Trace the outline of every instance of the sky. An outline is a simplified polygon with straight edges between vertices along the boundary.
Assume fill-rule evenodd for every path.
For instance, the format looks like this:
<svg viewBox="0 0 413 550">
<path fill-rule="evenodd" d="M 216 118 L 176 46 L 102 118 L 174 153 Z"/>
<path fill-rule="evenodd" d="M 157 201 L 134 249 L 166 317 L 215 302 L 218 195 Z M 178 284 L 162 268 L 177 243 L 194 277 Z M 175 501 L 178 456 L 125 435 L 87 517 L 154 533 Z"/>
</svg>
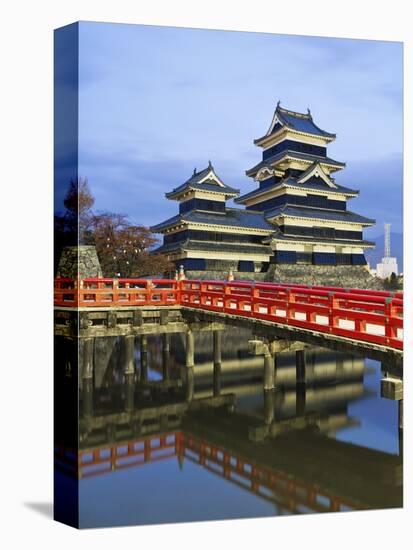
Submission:
<svg viewBox="0 0 413 550">
<path fill-rule="evenodd" d="M 392 231 L 402 232 L 402 176 L 403 128 L 402 43 L 163 27 L 83 22 L 79 24 L 79 149 L 78 154 L 79 176 L 86 177 L 96 200 L 95 209 L 126 213 L 135 224 L 154 225 L 178 212 L 178 204 L 165 198 L 164 194 L 188 179 L 195 168 L 202 169 L 211 160 L 219 176 L 229 185 L 240 189 L 243 194 L 258 186 L 244 171 L 261 161 L 261 150 L 253 144 L 253 139 L 264 135 L 270 124 L 277 100 L 286 108 L 304 113 L 309 106 L 317 126 L 338 136 L 328 149 L 329 156 L 348 165 L 335 176 L 338 183 L 360 190 L 360 197 L 349 202 L 349 209 L 377 220 L 377 225 L 365 233 L 371 237 L 383 233 L 383 222 L 392 222 Z M 283 24 L 281 29 L 288 30 L 289 25 Z"/>
</svg>

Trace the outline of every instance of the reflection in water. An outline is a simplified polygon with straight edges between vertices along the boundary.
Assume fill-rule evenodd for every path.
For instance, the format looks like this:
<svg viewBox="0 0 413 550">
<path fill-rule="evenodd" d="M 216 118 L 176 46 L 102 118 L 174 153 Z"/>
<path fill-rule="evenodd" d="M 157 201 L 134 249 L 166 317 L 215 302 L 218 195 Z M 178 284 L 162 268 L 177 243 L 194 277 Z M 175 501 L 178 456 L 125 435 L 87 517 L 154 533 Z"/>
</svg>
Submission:
<svg viewBox="0 0 413 550">
<path fill-rule="evenodd" d="M 80 526 L 87 527 L 230 518 L 392 507 L 402 506 L 401 458 L 396 403 L 379 397 L 380 365 L 372 361 L 319 348 L 281 352 L 276 355 L 275 390 L 264 390 L 264 357 L 249 355 L 247 342 L 253 336 L 243 329 L 225 331 L 86 339 L 79 340 L 79 438 L 56 445 L 56 464 L 61 476 L 79 478 Z M 57 377 L 61 384 L 71 386 L 67 365 L 63 364 Z M 68 341 L 61 339 L 55 347 L 67 358 Z"/>
</svg>

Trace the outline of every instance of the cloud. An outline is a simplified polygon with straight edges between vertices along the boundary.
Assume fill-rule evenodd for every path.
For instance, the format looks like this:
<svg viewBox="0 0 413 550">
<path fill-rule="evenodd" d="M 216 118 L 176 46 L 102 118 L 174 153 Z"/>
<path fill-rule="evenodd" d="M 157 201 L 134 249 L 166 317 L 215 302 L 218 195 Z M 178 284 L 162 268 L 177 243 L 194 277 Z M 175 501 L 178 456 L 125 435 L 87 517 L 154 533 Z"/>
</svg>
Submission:
<svg viewBox="0 0 413 550">
<path fill-rule="evenodd" d="M 330 156 L 347 162 L 348 168 L 336 180 L 362 190 L 360 198 L 349 204 L 357 211 L 381 220 L 386 216 L 400 224 L 402 128 L 402 45 L 397 43 L 235 32 L 213 31 L 132 25 L 80 23 L 79 163 L 81 175 L 87 176 L 96 196 L 96 205 L 103 209 L 120 209 L 143 223 L 152 224 L 176 212 L 176 205 L 165 199 L 164 193 L 187 179 L 195 165 L 201 169 L 211 158 L 221 177 L 229 184 L 246 192 L 256 185 L 245 176 L 245 171 L 260 160 L 260 152 L 251 142 L 267 130 L 277 100 L 281 98 L 283 105 L 300 111 L 310 107 L 317 124 L 339 136 L 329 149 Z"/>
</svg>

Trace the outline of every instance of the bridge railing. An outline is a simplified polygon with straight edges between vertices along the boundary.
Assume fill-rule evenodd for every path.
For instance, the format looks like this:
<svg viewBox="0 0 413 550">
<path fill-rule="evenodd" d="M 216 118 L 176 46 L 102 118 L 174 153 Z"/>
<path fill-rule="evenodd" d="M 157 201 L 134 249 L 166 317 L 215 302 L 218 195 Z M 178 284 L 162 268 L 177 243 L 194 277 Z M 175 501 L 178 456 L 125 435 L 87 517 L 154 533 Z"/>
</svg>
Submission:
<svg viewBox="0 0 413 550">
<path fill-rule="evenodd" d="M 165 306 L 178 305 L 268 321 L 378 344 L 403 349 L 403 293 L 383 291 L 314 286 L 310 287 L 298 284 L 259 283 L 236 281 L 221 281 L 156 279 L 96 278 L 77 279 L 57 278 L 55 282 L 55 305 L 66 307 L 96 307 Z"/>
<path fill-rule="evenodd" d="M 343 289 L 335 287 L 307 287 L 303 285 L 289 285 L 260 283 L 190 280 L 181 281 L 181 305 L 229 314 L 237 316 L 250 317 L 297 327 L 308 330 L 327 333 L 401 349 L 403 345 L 403 293 L 393 293 L 382 291 L 365 291 L 358 289 Z"/>
<path fill-rule="evenodd" d="M 74 307 L 89 307 L 94 306 L 99 307 L 146 306 L 151 305 L 156 306 L 175 305 L 179 304 L 179 281 L 167 279 L 131 279 L 121 278 L 117 279 L 107 278 L 95 278 L 77 279 L 55 278 L 54 301 L 55 306 Z"/>
</svg>

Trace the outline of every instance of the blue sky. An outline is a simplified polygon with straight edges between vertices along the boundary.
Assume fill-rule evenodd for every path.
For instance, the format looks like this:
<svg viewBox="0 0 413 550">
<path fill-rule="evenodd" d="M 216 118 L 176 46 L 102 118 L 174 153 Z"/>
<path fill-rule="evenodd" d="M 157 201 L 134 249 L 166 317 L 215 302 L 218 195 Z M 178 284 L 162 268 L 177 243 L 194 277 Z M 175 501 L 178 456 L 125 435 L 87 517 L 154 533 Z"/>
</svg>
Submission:
<svg viewBox="0 0 413 550">
<path fill-rule="evenodd" d="M 350 202 L 349 208 L 376 219 L 378 225 L 366 233 L 371 237 L 381 233 L 383 221 L 391 222 L 393 231 L 402 231 L 402 44 L 398 43 L 190 29 L 99 23 L 81 23 L 79 31 L 79 175 L 87 178 L 96 199 L 95 208 L 127 213 L 134 222 L 149 225 L 157 223 L 177 212 L 177 203 L 166 199 L 163 194 L 187 179 L 195 167 L 202 169 L 211 160 L 220 176 L 225 182 L 246 192 L 256 187 L 252 179 L 245 177 L 245 171 L 261 159 L 260 150 L 251 142 L 267 131 L 278 98 L 284 107 L 304 112 L 309 106 L 316 123 L 324 129 L 337 134 L 337 140 L 329 148 L 329 156 L 347 163 L 347 168 L 336 176 L 338 182 L 361 191 L 360 197 Z"/>
</svg>

